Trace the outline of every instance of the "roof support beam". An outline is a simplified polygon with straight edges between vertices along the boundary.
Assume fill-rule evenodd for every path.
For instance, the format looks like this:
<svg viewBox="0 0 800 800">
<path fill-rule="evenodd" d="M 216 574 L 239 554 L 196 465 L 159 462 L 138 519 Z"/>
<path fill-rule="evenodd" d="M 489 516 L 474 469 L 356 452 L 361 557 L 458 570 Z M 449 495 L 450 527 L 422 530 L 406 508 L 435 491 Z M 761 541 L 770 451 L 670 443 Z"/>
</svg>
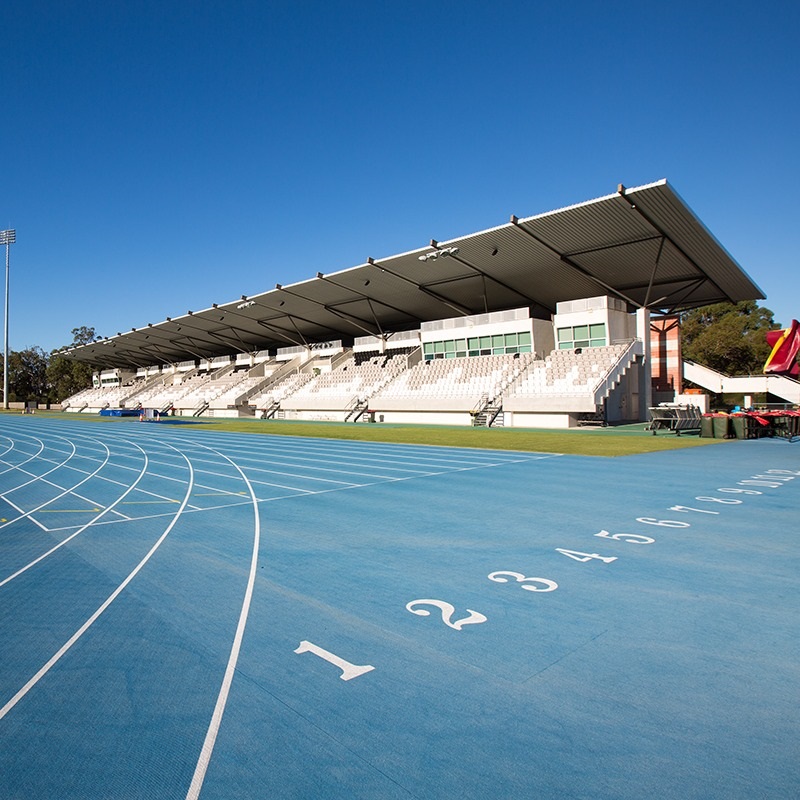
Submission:
<svg viewBox="0 0 800 800">
<path fill-rule="evenodd" d="M 374 316 L 375 316 L 372 304 L 372 300 L 384 307 L 389 308 L 399 314 L 415 319 L 421 323 L 423 319 L 414 313 L 401 309 L 382 300 L 378 299 L 351 287 L 339 283 L 326 276 L 322 273 L 318 272 L 316 277 L 346 291 L 350 292 L 367 301 L 369 304 Z M 377 318 L 375 318 L 376 326 L 380 328 Z"/>
<path fill-rule="evenodd" d="M 686 300 L 690 297 L 693 291 L 703 285 L 707 280 L 706 276 L 702 276 L 686 287 L 686 290 L 679 296 L 671 300 L 671 304 L 668 313 L 675 313 L 675 308 L 685 304 Z M 701 303 L 700 305 L 705 305 L 705 303 Z"/>
<path fill-rule="evenodd" d="M 362 319 L 344 312 L 339 312 L 327 304 L 281 287 L 279 287 L 281 291 L 299 299 L 312 304 L 339 318 L 344 320 L 353 325 L 361 331 L 374 336 L 375 331 L 368 327 L 364 327 L 369 324 Z M 341 336 L 342 332 L 338 330 L 337 335 Z"/>
<path fill-rule="evenodd" d="M 168 341 L 174 345 L 174 349 L 183 349 L 196 358 L 205 359 L 219 355 L 219 342 L 213 338 L 206 339 L 193 333 L 182 333 L 184 326 L 192 331 L 206 332 L 196 326 L 188 324 L 183 321 L 174 321 L 168 318 L 167 322 L 174 324 L 176 334 L 180 332 L 179 336 L 169 336 Z M 157 329 L 154 325 L 149 335 Z"/>
<path fill-rule="evenodd" d="M 572 251 L 562 254 L 571 258 L 577 256 L 602 252 L 609 250 L 657 240 L 662 240 L 665 238 L 660 234 L 650 236 L 623 242 L 619 242 L 598 247 L 594 247 L 577 251 Z"/>
<path fill-rule="evenodd" d="M 232 309 L 220 309 L 226 314 L 230 314 L 247 320 L 247 321 L 267 330 L 274 335 L 289 344 L 297 346 L 305 346 L 305 341 L 299 341 L 280 327 L 270 325 L 264 320 L 254 318 L 241 313 Z M 265 308 L 271 311 L 276 311 L 273 308 L 252 298 L 249 302 L 254 306 L 261 308 Z M 282 312 L 277 312 L 283 317 L 290 318 Z M 247 300 L 246 296 L 242 296 L 242 300 Z"/>
<path fill-rule="evenodd" d="M 699 264 L 693 259 L 647 214 L 635 203 L 635 200 L 627 196 L 627 191 L 623 184 L 619 184 L 617 190 L 620 197 L 640 216 L 656 231 L 663 237 L 667 239 L 670 243 L 702 276 L 720 292 L 726 296 L 724 291 L 716 284 Z"/>
<path fill-rule="evenodd" d="M 465 307 L 460 304 L 432 291 L 425 286 L 405 276 L 390 269 L 371 258 L 367 258 L 367 263 L 372 266 L 405 282 L 415 286 L 418 290 L 440 303 L 464 316 L 469 316 L 473 314 L 472 310 Z"/>
<path fill-rule="evenodd" d="M 652 288 L 656 273 L 658 269 L 660 260 L 664 245 L 665 239 L 663 236 L 659 244 L 658 250 L 654 264 L 650 274 L 650 276 L 644 303 L 645 307 L 649 306 Z"/>
<path fill-rule="evenodd" d="M 295 319 L 315 327 L 323 328 L 331 332 L 334 336 L 339 337 L 343 334 L 340 331 L 316 319 L 310 319 L 297 314 L 284 311 L 282 309 L 273 307 L 263 303 L 257 303 L 285 317 L 290 321 L 300 337 L 301 335 L 303 347 L 307 345 L 307 341 L 305 337 L 294 322 Z M 280 284 L 276 284 L 277 290 L 306 302 L 308 302 L 324 308 L 322 304 L 317 301 L 312 300 L 298 293 L 286 289 Z"/>
<path fill-rule="evenodd" d="M 321 304 L 324 309 L 330 313 L 340 318 L 353 325 L 368 335 L 381 335 L 382 332 L 380 326 L 376 327 L 371 327 L 367 321 L 343 311 L 339 310 L 333 306 Z"/>
<path fill-rule="evenodd" d="M 486 280 L 489 280 L 521 298 L 525 301 L 527 305 L 541 305 L 534 299 L 517 289 L 475 266 L 460 255 L 460 253 L 449 254 L 449 258 L 465 266 L 483 277 L 484 284 L 484 313 L 488 313 L 488 298 L 486 288 Z M 429 245 L 438 250 L 442 250 L 438 242 L 432 239 Z"/>
<path fill-rule="evenodd" d="M 519 230 L 557 256 L 561 261 L 580 273 L 593 282 L 597 284 L 610 293 L 621 298 L 634 307 L 638 307 L 641 305 L 634 300 L 605 282 L 575 262 L 567 255 L 563 254 L 550 244 L 522 226 L 519 220 L 516 216 L 512 215 L 510 219 L 511 223 Z"/>
<path fill-rule="evenodd" d="M 163 347 L 155 342 L 150 342 L 146 345 L 137 344 L 137 348 L 144 349 L 148 347 L 155 349 L 156 353 L 168 363 L 172 363 L 175 359 L 175 349 L 181 349 L 184 345 L 177 345 L 175 336 L 157 327 L 150 324 L 145 335 L 145 329 L 141 329 L 138 333 L 143 334 L 145 339 L 152 337 L 165 341 L 168 345 Z M 196 358 L 200 358 L 204 357 L 194 352 L 188 351 Z M 134 351 L 132 346 L 130 351 Z M 179 337 L 182 339 L 186 337 Z"/>
</svg>

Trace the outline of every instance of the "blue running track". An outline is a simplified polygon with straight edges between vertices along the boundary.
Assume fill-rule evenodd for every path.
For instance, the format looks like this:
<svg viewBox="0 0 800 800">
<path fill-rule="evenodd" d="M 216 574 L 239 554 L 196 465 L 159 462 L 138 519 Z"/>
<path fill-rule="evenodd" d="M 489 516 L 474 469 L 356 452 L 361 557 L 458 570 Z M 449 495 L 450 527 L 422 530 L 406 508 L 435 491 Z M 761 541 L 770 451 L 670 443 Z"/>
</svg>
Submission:
<svg viewBox="0 0 800 800">
<path fill-rule="evenodd" d="M 800 495 L 800 448 L 783 440 L 756 440 L 614 459 L 213 433 L 191 426 L 112 421 L 102 424 L 7 415 L 0 418 L 0 796 L 1 800 L 320 798 L 675 800 L 795 800 L 800 794 L 800 566 L 797 512 Z"/>
</svg>

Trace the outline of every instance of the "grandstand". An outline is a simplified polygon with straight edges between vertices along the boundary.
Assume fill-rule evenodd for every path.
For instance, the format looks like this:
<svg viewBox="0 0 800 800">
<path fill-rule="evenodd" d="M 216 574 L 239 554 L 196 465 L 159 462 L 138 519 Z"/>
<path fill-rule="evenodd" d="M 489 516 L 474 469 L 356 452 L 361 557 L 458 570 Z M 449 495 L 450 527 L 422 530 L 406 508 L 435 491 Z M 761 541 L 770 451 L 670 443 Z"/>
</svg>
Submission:
<svg viewBox="0 0 800 800">
<path fill-rule="evenodd" d="M 631 189 L 622 186 L 612 195 L 465 236 L 355 267 L 231 302 L 66 350 L 62 354 L 95 366 L 94 387 L 65 400 L 61 408 L 71 413 L 147 408 L 184 416 L 248 416 L 313 420 L 564 428 L 587 424 L 644 421 L 653 399 L 681 401 L 680 368 L 654 374 L 651 355 L 680 310 L 716 302 L 763 298 L 763 294 L 665 181 Z M 679 377 L 663 382 L 666 372 Z"/>
</svg>

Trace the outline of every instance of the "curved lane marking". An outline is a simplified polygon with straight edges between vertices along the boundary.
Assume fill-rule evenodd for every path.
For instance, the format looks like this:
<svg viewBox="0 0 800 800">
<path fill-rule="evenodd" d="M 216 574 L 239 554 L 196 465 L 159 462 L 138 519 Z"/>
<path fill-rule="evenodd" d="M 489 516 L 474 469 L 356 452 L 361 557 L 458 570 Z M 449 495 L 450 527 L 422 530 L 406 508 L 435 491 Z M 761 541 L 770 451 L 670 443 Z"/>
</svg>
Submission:
<svg viewBox="0 0 800 800">
<path fill-rule="evenodd" d="M 111 504 L 105 508 L 91 520 L 82 526 L 72 534 L 38 557 L 6 578 L 0 581 L 0 588 L 8 583 L 62 547 L 77 536 L 83 532 L 106 514 L 114 509 L 137 485 L 142 479 L 146 473 L 149 461 L 147 454 L 142 448 L 134 444 L 144 455 L 144 462 L 141 470 L 135 481 Z"/>
<path fill-rule="evenodd" d="M 189 469 L 189 476 L 186 493 L 182 504 L 165 530 L 141 561 L 102 604 L 49 660 L 39 670 L 0 710 L 0 719 L 4 718 L 31 689 L 38 683 L 61 658 L 81 637 L 117 598 L 150 559 L 166 538 L 180 517 L 187 503 L 194 484 L 194 473 L 192 465 L 188 458 L 184 457 Z"/>
<path fill-rule="evenodd" d="M 42 481 L 58 489 L 63 489 L 63 491 L 40 505 L 26 512 L 10 501 L 4 496 L 2 498 L 20 512 L 20 515 L 0 525 L 0 529 L 27 517 L 39 511 L 67 494 L 73 493 L 75 489 L 96 475 L 108 462 L 110 458 L 110 450 L 104 443 L 98 442 L 106 449 L 106 456 L 98 468 L 71 487 L 66 489 L 45 479 L 45 475 L 49 474 L 49 472 L 41 476 L 37 476 L 35 480 L 30 481 L 20 486 L 24 486 L 37 481 Z"/>
<path fill-rule="evenodd" d="M 237 663 L 249 612 L 257 570 L 258 550 L 260 542 L 260 518 L 257 498 L 252 485 L 239 465 L 227 456 L 203 445 L 199 445 L 220 455 L 236 468 L 248 489 L 254 509 L 254 536 L 249 575 L 238 622 L 224 676 L 212 716 L 201 750 L 194 774 L 186 796 L 186 800 L 198 800 L 213 751 L 224 712 Z"/>
<path fill-rule="evenodd" d="M 77 453 L 77 449 L 72 441 L 64 440 L 69 441 L 72 451 L 66 459 L 39 476 L 34 476 L 29 480 L 4 492 L 2 496 L 8 503 L 7 495 L 13 493 L 19 489 L 37 481 L 67 464 Z M 18 470 L 26 474 L 31 475 L 27 470 L 22 470 L 20 465 L 13 465 L 6 472 L 14 470 Z M 38 456 L 42 452 L 40 449 L 39 453 L 26 460 L 23 464 Z M 56 437 L 63 439 L 65 437 Z"/>
</svg>

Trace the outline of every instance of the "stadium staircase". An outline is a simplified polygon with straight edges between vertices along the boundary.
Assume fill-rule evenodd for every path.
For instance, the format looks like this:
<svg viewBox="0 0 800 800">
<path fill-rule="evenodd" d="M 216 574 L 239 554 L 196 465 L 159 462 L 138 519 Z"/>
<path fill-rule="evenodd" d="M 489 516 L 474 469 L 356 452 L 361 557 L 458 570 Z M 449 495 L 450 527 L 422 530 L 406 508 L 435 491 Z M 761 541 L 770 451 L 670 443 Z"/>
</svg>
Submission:
<svg viewBox="0 0 800 800">
<path fill-rule="evenodd" d="M 126 388 L 128 389 L 127 393 L 122 395 L 119 400 L 119 408 L 128 408 L 127 403 L 137 397 L 137 395 L 154 387 L 163 381 L 163 376 L 159 373 L 142 380 L 137 380 L 132 384 Z M 139 402 L 133 402 L 133 408 L 140 408 L 142 404 Z"/>
<path fill-rule="evenodd" d="M 472 427 L 502 427 L 504 424 L 504 417 L 502 414 L 502 403 L 496 400 L 491 400 L 488 394 L 484 393 L 479 401 L 470 413 L 472 418 Z"/>
<path fill-rule="evenodd" d="M 786 376 L 771 374 L 767 374 L 744 376 L 729 376 L 699 364 L 683 359 L 683 375 L 685 379 L 716 394 L 727 393 L 749 395 L 760 393 L 769 393 L 790 403 L 800 404 L 800 382 Z"/>
<path fill-rule="evenodd" d="M 594 390 L 594 401 L 595 407 L 598 412 L 603 408 L 606 400 L 614 389 L 620 384 L 625 374 L 636 361 L 644 355 L 643 343 L 639 340 L 631 340 L 626 346 Z"/>
<path fill-rule="evenodd" d="M 369 405 L 367 400 L 362 400 L 356 396 L 353 399 L 348 407 L 348 412 L 345 417 L 344 422 L 358 422 L 363 416 L 367 410 Z"/>
<path fill-rule="evenodd" d="M 269 407 L 264 409 L 261 415 L 261 419 L 271 419 L 276 418 L 276 414 L 280 409 L 280 401 L 274 401 Z"/>
</svg>

